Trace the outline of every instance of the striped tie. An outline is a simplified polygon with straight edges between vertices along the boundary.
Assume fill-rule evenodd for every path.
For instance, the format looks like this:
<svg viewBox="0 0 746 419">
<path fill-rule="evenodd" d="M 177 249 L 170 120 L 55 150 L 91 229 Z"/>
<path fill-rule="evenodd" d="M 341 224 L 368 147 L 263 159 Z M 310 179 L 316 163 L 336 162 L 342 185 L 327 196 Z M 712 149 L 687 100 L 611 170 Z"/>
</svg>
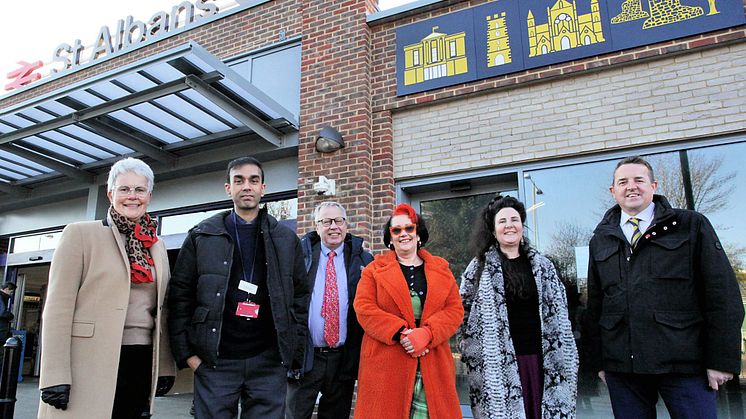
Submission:
<svg viewBox="0 0 746 419">
<path fill-rule="evenodd" d="M 638 243 L 642 235 L 640 230 L 639 228 L 639 224 L 640 220 L 637 218 L 633 217 L 628 219 L 628 222 L 633 225 L 634 228 L 632 236 L 630 241 L 632 249 L 633 248 L 634 249 Z"/>
</svg>

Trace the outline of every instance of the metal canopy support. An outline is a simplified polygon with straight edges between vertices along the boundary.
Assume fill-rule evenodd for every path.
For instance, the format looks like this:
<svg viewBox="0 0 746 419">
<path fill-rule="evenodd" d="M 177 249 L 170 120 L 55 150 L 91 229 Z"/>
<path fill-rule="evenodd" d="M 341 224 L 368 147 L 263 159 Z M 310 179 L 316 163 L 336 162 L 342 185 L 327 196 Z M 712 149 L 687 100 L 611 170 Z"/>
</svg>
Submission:
<svg viewBox="0 0 746 419">
<path fill-rule="evenodd" d="M 94 175 L 91 173 L 65 164 L 50 158 L 30 151 L 13 144 L 0 144 L 0 150 L 8 152 L 51 169 L 69 177 L 77 179 L 87 183 L 92 183 L 94 179 Z"/>
<path fill-rule="evenodd" d="M 3 193 L 16 195 L 21 194 L 25 194 L 29 192 L 30 191 L 28 188 L 11 185 L 4 182 L 0 182 L 0 192 L 4 192 Z"/>
<path fill-rule="evenodd" d="M 4 144 L 51 130 L 56 129 L 103 115 L 128 107 L 132 106 L 185 90 L 189 88 L 185 77 L 126 96 L 80 110 L 66 115 L 0 135 L 0 144 Z M 214 71 L 201 76 L 209 83 L 219 80 L 223 77 Z M 189 76 L 195 78 L 202 80 L 195 76 Z"/>
<path fill-rule="evenodd" d="M 255 115 L 249 112 L 243 107 L 217 90 L 201 79 L 193 75 L 186 76 L 186 84 L 193 89 L 215 103 L 235 118 L 240 121 L 255 132 L 264 139 L 278 147 L 282 146 L 282 133 L 277 130 Z"/>
<path fill-rule="evenodd" d="M 124 146 L 139 152 L 149 157 L 167 164 L 172 164 L 177 160 L 177 156 L 156 146 L 137 138 L 97 119 L 86 120 L 85 124 L 91 128 L 100 135 Z"/>
</svg>

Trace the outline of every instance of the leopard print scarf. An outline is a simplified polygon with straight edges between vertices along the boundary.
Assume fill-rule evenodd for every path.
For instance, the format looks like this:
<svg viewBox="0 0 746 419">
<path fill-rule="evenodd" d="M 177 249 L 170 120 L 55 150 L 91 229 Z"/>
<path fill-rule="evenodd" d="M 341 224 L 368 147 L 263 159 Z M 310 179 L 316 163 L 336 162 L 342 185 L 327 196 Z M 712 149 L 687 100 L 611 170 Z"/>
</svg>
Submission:
<svg viewBox="0 0 746 419">
<path fill-rule="evenodd" d="M 154 266 L 154 262 L 150 254 L 149 248 L 159 240 L 156 235 L 157 221 L 153 220 L 147 213 L 137 222 L 131 221 L 117 212 L 116 212 L 112 205 L 108 211 L 118 231 L 126 236 L 125 247 L 130 263 L 131 279 L 131 283 L 148 283 L 153 282 L 152 266 Z"/>
</svg>

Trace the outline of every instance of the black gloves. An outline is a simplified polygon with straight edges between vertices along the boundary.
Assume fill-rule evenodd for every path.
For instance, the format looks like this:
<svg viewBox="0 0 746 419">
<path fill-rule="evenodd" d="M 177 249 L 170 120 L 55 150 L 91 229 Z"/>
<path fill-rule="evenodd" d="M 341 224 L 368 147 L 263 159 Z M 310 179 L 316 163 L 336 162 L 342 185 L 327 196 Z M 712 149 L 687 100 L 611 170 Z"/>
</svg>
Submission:
<svg viewBox="0 0 746 419">
<path fill-rule="evenodd" d="M 158 397 L 165 396 L 173 386 L 175 381 L 175 376 L 159 376 L 157 382 L 156 391 L 155 395 Z"/>
<path fill-rule="evenodd" d="M 58 409 L 66 410 L 69 402 L 70 388 L 72 387 L 68 384 L 62 384 L 41 389 L 41 397 L 42 401 Z"/>
</svg>

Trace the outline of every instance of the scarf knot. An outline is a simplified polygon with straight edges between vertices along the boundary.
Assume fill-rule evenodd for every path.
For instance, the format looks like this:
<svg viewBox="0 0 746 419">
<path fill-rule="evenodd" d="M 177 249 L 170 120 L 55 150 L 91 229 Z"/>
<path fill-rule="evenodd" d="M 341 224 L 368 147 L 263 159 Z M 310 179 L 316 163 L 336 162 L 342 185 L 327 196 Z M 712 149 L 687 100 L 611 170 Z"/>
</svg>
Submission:
<svg viewBox="0 0 746 419">
<path fill-rule="evenodd" d="M 129 260 L 131 273 L 130 278 L 131 282 L 136 284 L 153 282 L 152 268 L 154 263 L 149 250 L 158 240 L 156 234 L 157 222 L 150 217 L 147 213 L 136 222 L 130 220 L 117 212 L 112 206 L 109 211 L 112 221 L 119 232 L 126 236 L 125 245 L 125 249 Z"/>
</svg>

